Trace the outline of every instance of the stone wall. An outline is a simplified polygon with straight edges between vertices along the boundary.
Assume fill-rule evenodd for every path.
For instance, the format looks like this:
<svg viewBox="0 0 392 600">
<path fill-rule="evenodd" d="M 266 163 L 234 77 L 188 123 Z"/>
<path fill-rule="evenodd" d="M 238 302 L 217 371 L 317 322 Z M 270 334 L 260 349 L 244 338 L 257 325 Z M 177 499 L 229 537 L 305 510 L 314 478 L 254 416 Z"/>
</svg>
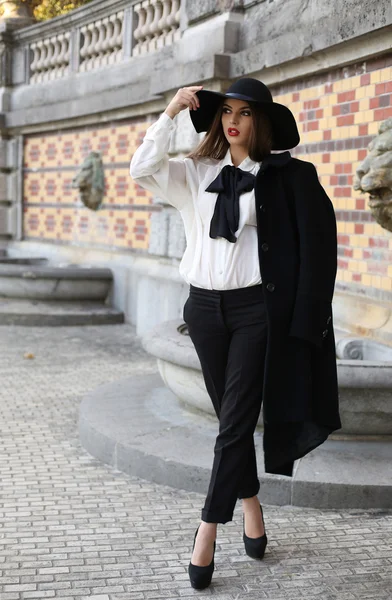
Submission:
<svg viewBox="0 0 392 600">
<path fill-rule="evenodd" d="M 313 162 L 336 210 L 339 240 L 339 265 L 336 290 L 392 303 L 392 236 L 375 222 L 367 206 L 367 198 L 352 189 L 353 176 L 381 122 L 392 114 L 392 55 L 391 51 L 392 9 L 389 0 L 336 0 L 327 7 L 323 0 L 200 0 L 171 0 L 165 3 L 165 14 L 159 2 L 95 0 L 87 6 L 49 22 L 15 30 L 9 22 L 0 22 L 0 40 L 3 44 L 0 103 L 1 138 L 0 171 L 0 240 L 24 243 L 41 254 L 64 257 L 67 253 L 81 263 L 87 254 L 107 265 L 116 253 L 116 262 L 138 255 L 173 266 L 173 280 L 178 285 L 176 270 L 186 244 L 179 213 L 139 187 L 129 176 L 129 162 L 147 127 L 158 118 L 179 87 L 202 83 L 205 89 L 225 90 L 235 78 L 248 75 L 261 79 L 271 88 L 275 100 L 288 105 L 296 115 L 302 141 L 292 154 Z M 101 151 L 105 175 L 105 198 L 99 212 L 84 208 L 70 182 L 89 150 Z M 181 156 L 192 149 L 202 137 L 194 132 L 187 110 L 176 117 L 182 122 L 171 145 L 171 156 Z"/>
</svg>

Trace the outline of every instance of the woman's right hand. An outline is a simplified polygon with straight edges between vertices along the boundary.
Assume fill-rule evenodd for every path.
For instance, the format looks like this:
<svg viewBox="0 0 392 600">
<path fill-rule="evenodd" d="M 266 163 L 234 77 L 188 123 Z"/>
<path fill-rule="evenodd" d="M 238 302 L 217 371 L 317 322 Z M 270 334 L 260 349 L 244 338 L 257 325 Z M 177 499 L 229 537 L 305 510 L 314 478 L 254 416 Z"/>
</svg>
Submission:
<svg viewBox="0 0 392 600">
<path fill-rule="evenodd" d="M 199 101 L 195 93 L 203 88 L 202 86 L 192 86 L 188 87 L 184 87 L 179 89 L 173 98 L 170 102 L 165 111 L 172 119 L 176 115 L 181 111 L 187 108 L 195 110 L 199 107 Z"/>
</svg>

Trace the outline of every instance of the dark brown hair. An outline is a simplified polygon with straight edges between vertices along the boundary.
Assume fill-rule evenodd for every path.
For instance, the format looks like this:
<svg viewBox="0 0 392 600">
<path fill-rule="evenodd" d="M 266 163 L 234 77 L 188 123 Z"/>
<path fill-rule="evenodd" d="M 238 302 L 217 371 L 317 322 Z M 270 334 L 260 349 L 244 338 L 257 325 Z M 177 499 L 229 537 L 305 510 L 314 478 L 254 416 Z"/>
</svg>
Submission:
<svg viewBox="0 0 392 600">
<path fill-rule="evenodd" d="M 250 159 L 256 162 L 261 162 L 271 151 L 273 141 L 272 128 L 270 120 L 257 103 L 249 102 L 251 109 L 253 127 L 252 127 L 249 140 L 248 153 Z M 230 145 L 224 134 L 221 121 L 224 103 L 227 99 L 222 97 L 222 101 L 219 106 L 212 122 L 204 137 L 195 149 L 185 156 L 189 158 L 208 157 L 221 160 L 225 155 Z"/>
</svg>

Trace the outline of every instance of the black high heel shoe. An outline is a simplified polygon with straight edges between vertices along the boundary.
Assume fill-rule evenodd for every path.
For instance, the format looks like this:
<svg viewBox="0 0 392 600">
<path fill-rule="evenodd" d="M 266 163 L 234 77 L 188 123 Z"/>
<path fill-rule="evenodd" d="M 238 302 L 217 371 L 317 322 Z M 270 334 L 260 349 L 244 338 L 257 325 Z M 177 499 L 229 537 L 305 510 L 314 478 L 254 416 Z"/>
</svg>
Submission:
<svg viewBox="0 0 392 600">
<path fill-rule="evenodd" d="M 214 569 L 214 559 L 216 543 L 214 540 L 214 550 L 212 560 L 210 564 L 206 566 L 193 565 L 191 560 L 188 567 L 188 572 L 190 580 L 191 586 L 196 589 L 201 589 L 205 588 L 209 586 L 211 582 Z M 192 552 L 195 546 L 196 537 L 200 526 L 200 524 L 195 533 Z"/>
<path fill-rule="evenodd" d="M 262 559 L 264 555 L 267 543 L 267 538 L 264 521 L 262 507 L 260 503 L 260 508 L 263 522 L 264 530 L 264 535 L 257 538 L 252 538 L 248 537 L 245 533 L 245 528 L 244 523 L 245 519 L 243 514 L 243 542 L 244 540 L 246 554 L 251 557 L 257 559 Z"/>
</svg>

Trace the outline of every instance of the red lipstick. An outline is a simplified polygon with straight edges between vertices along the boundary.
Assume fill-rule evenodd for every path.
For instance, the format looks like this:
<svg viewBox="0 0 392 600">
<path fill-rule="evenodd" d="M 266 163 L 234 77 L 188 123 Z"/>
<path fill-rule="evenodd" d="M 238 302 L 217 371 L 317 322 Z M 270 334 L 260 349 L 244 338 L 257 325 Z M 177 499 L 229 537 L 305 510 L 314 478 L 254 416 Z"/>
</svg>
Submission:
<svg viewBox="0 0 392 600">
<path fill-rule="evenodd" d="M 235 128 L 228 128 L 228 135 L 239 135 L 240 132 Z"/>
</svg>

